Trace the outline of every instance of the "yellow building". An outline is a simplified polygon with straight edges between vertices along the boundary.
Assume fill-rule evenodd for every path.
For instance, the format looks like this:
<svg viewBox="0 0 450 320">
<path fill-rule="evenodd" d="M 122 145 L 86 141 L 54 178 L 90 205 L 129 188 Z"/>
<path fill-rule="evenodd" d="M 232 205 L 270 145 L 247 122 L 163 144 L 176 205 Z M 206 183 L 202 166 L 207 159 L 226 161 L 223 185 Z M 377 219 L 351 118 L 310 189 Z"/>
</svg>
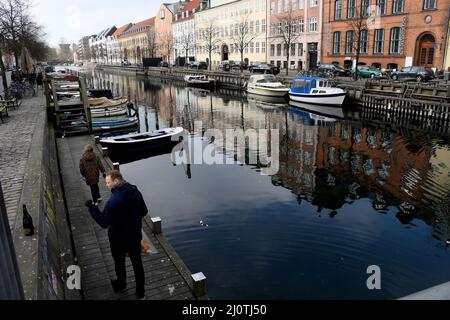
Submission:
<svg viewBox="0 0 450 320">
<path fill-rule="evenodd" d="M 211 61 L 212 69 L 217 69 L 220 63 L 227 60 L 241 61 L 241 49 L 243 49 L 243 58 L 246 63 L 257 62 L 267 62 L 267 28 L 268 22 L 266 9 L 267 5 L 266 0 L 210 0 L 210 6 L 195 13 L 196 55 L 196 61 L 209 61 L 209 43 L 214 44 L 214 49 L 211 55 Z M 209 37 L 213 41 L 208 41 Z M 211 38 L 210 34 L 214 34 Z"/>
<path fill-rule="evenodd" d="M 124 63 L 137 64 L 142 64 L 142 58 L 146 57 L 150 57 L 151 54 L 149 48 L 151 41 L 149 41 L 149 35 L 151 31 L 151 28 L 154 28 L 155 22 L 155 18 L 150 18 L 152 19 L 145 20 L 134 25 L 126 31 L 122 33 L 119 39 L 119 43 Z"/>
</svg>

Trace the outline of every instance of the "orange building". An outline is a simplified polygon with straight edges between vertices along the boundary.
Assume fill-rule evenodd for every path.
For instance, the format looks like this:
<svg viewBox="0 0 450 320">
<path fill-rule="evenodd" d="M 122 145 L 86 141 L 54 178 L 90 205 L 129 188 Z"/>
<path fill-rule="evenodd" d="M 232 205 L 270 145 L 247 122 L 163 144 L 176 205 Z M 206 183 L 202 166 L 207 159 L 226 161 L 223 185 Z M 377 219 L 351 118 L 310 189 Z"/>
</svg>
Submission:
<svg viewBox="0 0 450 320">
<path fill-rule="evenodd" d="M 155 18 L 155 28 L 156 36 L 157 52 L 157 56 L 162 57 L 164 61 L 171 62 L 174 60 L 173 53 L 174 46 L 173 37 L 173 28 L 172 23 L 174 19 L 174 16 L 179 10 L 182 6 L 183 2 L 179 2 L 170 4 L 166 3 L 162 3 Z"/>
<path fill-rule="evenodd" d="M 361 31 L 360 63 L 377 67 L 392 69 L 415 65 L 433 67 L 440 69 L 444 67 L 444 61 L 449 15 L 449 1 L 443 0 L 324 0 L 324 21 L 322 38 L 323 48 L 323 63 L 337 63 L 350 67 L 354 64 L 357 46 L 353 45 L 356 41 L 358 31 Z M 359 20 L 363 21 L 364 28 L 356 28 L 353 24 Z"/>
</svg>

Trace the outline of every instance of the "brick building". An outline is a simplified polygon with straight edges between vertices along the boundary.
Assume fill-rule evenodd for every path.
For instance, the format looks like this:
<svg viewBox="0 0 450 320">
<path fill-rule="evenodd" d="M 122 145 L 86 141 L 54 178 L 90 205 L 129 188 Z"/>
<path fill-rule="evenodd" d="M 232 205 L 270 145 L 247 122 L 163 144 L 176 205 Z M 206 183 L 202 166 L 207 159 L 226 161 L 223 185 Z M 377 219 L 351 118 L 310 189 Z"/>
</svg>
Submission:
<svg viewBox="0 0 450 320">
<path fill-rule="evenodd" d="M 351 24 L 360 19 L 368 26 L 361 29 L 360 58 L 360 63 L 383 68 L 401 68 L 407 66 L 417 65 L 433 67 L 440 69 L 444 67 L 444 61 L 449 13 L 449 2 L 444 0 L 324 0 L 324 21 L 322 38 L 323 48 L 323 63 L 337 63 L 350 67 L 354 64 L 356 46 L 351 44 L 356 42 L 358 30 Z"/>
</svg>

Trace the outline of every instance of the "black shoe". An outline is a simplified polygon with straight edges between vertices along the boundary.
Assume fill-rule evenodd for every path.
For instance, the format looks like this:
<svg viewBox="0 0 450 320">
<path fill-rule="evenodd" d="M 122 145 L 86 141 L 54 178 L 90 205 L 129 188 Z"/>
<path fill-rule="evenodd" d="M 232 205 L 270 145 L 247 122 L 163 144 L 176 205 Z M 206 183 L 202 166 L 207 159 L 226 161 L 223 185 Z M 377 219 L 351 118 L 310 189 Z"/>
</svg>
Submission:
<svg viewBox="0 0 450 320">
<path fill-rule="evenodd" d="M 119 286 L 119 284 L 117 280 L 113 280 L 111 281 L 113 289 L 116 293 L 125 293 L 127 289 L 127 288 L 126 284 L 125 286 Z"/>
<path fill-rule="evenodd" d="M 145 294 L 137 294 L 137 296 L 138 300 L 142 301 L 146 300 L 146 298 Z"/>
</svg>

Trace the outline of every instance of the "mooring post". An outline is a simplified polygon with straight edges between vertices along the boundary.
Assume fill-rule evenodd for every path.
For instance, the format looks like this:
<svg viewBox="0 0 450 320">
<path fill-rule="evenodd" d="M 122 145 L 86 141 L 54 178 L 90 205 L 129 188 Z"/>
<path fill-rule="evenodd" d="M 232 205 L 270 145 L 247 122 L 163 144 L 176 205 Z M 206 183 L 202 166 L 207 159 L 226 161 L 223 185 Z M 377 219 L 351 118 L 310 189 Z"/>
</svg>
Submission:
<svg viewBox="0 0 450 320">
<path fill-rule="evenodd" d="M 95 143 L 98 144 L 100 143 L 100 137 L 99 136 L 95 136 L 94 139 L 95 139 Z"/>
<path fill-rule="evenodd" d="M 198 298 L 206 295 L 206 276 L 201 272 L 199 273 L 198 273 L 191 275 L 193 282 L 193 292 L 195 297 Z"/>
<path fill-rule="evenodd" d="M 159 217 L 153 217 L 155 218 L 151 218 L 152 226 L 152 230 L 154 234 L 161 234 L 162 232 L 162 219 Z"/>
<path fill-rule="evenodd" d="M 102 153 L 104 157 L 108 157 L 108 148 L 102 148 Z"/>
<path fill-rule="evenodd" d="M 113 164 L 113 169 L 117 171 L 120 171 L 120 163 L 116 162 L 114 163 Z"/>
</svg>

